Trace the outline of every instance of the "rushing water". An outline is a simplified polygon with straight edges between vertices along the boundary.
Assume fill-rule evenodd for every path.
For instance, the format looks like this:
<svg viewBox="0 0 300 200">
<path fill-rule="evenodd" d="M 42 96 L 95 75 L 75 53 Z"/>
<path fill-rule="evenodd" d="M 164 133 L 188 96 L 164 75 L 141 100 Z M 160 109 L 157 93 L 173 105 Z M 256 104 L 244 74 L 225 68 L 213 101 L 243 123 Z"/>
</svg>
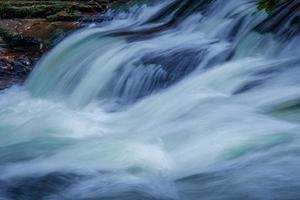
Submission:
<svg viewBox="0 0 300 200">
<path fill-rule="evenodd" d="M 268 18 L 267 13 L 256 10 L 256 0 L 185 0 L 161 0 L 139 7 L 132 7 L 129 13 L 111 12 L 115 20 L 91 26 L 73 34 L 60 43 L 39 62 L 24 86 L 12 88 L 2 92 L 0 98 L 0 200 L 69 200 L 98 199 L 138 200 L 151 199 L 162 200 L 257 199 L 268 200 L 281 199 L 296 200 L 300 198 L 300 126 L 300 38 L 295 29 L 287 31 L 293 16 L 285 17 L 281 29 L 269 28 L 283 13 Z"/>
</svg>

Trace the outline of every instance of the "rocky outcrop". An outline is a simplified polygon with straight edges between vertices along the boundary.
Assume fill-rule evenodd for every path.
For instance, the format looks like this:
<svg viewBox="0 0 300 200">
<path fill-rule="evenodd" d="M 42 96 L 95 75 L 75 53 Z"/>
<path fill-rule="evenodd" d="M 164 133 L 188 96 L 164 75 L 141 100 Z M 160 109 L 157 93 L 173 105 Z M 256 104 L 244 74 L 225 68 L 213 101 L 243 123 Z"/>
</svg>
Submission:
<svg viewBox="0 0 300 200">
<path fill-rule="evenodd" d="M 128 2 L 125 0 L 12 0 L 8 1 L 0 1 L 0 89 L 6 88 L 15 83 L 22 83 L 31 70 L 33 65 L 43 53 L 51 48 L 55 42 L 73 30 L 83 26 L 87 23 L 103 20 L 103 14 L 109 7 L 111 3 L 123 3 Z"/>
</svg>

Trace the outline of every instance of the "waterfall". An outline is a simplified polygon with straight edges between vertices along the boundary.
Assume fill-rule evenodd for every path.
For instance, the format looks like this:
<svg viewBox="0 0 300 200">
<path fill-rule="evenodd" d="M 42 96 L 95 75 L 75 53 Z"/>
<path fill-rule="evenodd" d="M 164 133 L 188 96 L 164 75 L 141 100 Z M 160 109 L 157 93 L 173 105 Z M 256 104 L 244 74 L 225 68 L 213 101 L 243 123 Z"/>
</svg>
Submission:
<svg viewBox="0 0 300 200">
<path fill-rule="evenodd" d="M 284 4 L 270 15 L 257 9 L 257 0 L 160 0 L 134 6 L 127 10 L 110 11 L 106 15 L 113 16 L 113 20 L 83 28 L 70 35 L 58 44 L 39 61 L 23 86 L 10 88 L 0 93 L 0 199 L 47 199 L 51 200 L 116 199 L 128 200 L 141 199 L 173 200 L 226 199 L 298 199 L 300 195 L 300 156 L 299 124 L 300 120 L 300 42 L 298 14 L 295 10 L 300 2 L 296 0 Z"/>
</svg>

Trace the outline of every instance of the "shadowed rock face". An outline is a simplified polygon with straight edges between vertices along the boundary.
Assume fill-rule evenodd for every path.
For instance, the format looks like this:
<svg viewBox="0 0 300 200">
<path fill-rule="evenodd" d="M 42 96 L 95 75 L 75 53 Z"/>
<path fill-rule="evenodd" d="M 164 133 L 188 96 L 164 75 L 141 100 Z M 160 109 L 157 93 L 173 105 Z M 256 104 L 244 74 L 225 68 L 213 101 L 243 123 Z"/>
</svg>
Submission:
<svg viewBox="0 0 300 200">
<path fill-rule="evenodd" d="M 1 73 L 0 80 L 0 89 L 6 88 L 13 84 L 18 83 L 23 81 L 31 70 L 33 65 L 38 58 L 71 31 L 81 27 L 86 23 L 103 20 L 102 14 L 108 9 L 110 3 L 124 3 L 127 1 L 115 0 L 95 0 L 91 1 L 75 0 L 69 1 L 63 0 L 32 0 L 30 1 L 16 0 L 10 1 L 0 1 L 0 69 Z M 22 71 L 22 75 L 18 72 Z M 28 64 L 23 65 L 24 62 Z"/>
</svg>

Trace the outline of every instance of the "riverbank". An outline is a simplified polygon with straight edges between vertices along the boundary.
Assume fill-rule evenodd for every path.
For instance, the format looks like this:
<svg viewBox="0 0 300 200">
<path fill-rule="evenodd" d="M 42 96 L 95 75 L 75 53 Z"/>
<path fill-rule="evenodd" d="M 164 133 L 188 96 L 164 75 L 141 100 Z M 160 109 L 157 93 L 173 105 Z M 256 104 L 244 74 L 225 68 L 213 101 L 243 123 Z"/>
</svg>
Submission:
<svg viewBox="0 0 300 200">
<path fill-rule="evenodd" d="M 31 70 L 34 64 L 41 56 L 45 52 L 70 32 L 92 22 L 103 20 L 103 15 L 112 4 L 119 3 L 125 3 L 127 0 L 74 0 L 70 1 L 64 0 L 14 0 L 6 1 L 1 0 L 0 3 L 0 89 L 4 89 L 14 84 L 23 82 Z"/>
</svg>

